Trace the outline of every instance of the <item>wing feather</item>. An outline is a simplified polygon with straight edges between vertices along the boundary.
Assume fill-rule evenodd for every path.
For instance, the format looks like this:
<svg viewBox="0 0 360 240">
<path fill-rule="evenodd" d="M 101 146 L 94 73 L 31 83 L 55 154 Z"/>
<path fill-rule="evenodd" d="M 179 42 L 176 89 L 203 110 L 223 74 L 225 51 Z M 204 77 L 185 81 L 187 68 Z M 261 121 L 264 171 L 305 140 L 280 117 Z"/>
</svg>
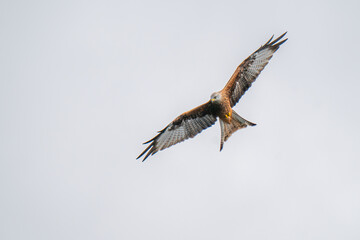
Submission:
<svg viewBox="0 0 360 240">
<path fill-rule="evenodd" d="M 258 76 L 268 63 L 272 56 L 287 39 L 280 41 L 286 34 L 286 32 L 280 36 L 276 39 L 272 41 L 273 36 L 262 46 L 256 51 L 252 54 L 240 64 L 226 85 L 223 90 L 227 95 L 230 99 L 231 107 L 233 107 L 251 86 Z"/>
<path fill-rule="evenodd" d="M 216 115 L 213 114 L 210 101 L 206 103 L 180 115 L 166 127 L 162 130 L 158 132 L 160 133 L 150 140 L 143 144 L 150 144 L 137 158 L 137 159 L 141 158 L 144 154 L 146 154 L 143 160 L 144 162 L 147 157 L 156 153 L 157 152 L 172 146 L 189 138 L 193 138 L 202 131 L 207 128 L 213 125 L 216 121 Z"/>
</svg>

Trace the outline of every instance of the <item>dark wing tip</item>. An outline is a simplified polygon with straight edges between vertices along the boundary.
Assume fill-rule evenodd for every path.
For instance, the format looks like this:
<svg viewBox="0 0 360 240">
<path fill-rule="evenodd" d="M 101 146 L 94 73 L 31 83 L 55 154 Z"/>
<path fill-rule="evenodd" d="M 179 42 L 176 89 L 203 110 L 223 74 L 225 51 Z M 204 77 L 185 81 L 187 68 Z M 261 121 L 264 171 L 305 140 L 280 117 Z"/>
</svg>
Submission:
<svg viewBox="0 0 360 240">
<path fill-rule="evenodd" d="M 141 161 L 143 162 L 151 155 L 155 154 L 157 151 L 156 146 L 156 142 L 155 142 L 160 135 L 163 134 L 168 127 L 168 126 L 163 129 L 163 130 L 160 131 L 159 130 L 157 135 L 148 141 L 143 143 L 143 144 L 147 144 L 152 143 L 135 159 L 138 159 L 142 157 L 145 153 L 147 153 L 143 160 Z"/>
<path fill-rule="evenodd" d="M 268 41 L 264 46 L 275 46 L 273 47 L 279 46 L 287 40 L 287 38 L 284 40 L 280 42 L 277 41 L 281 40 L 287 33 L 287 31 L 281 35 L 277 38 L 271 42 Z"/>
<path fill-rule="evenodd" d="M 137 160 L 143 156 L 152 146 L 153 148 L 153 144 L 150 145 L 136 158 Z M 145 157 L 143 161 L 147 158 Z"/>
<path fill-rule="evenodd" d="M 274 36 L 273 34 L 271 37 L 264 45 L 266 45 L 270 43 Z"/>
<path fill-rule="evenodd" d="M 147 153 L 143 160 L 141 161 L 143 162 L 148 158 L 150 154 L 152 155 L 156 153 L 158 151 L 154 151 L 156 150 L 155 144 L 155 140 L 166 130 L 168 126 L 163 129 L 163 130 L 160 131 L 159 130 L 157 135 L 148 141 L 147 141 L 142 144 L 147 144 L 152 143 L 135 159 L 137 160 L 142 157 L 145 153 Z"/>
<path fill-rule="evenodd" d="M 285 39 L 276 44 L 276 46 L 279 46 L 286 42 L 288 39 L 288 38 Z"/>
<path fill-rule="evenodd" d="M 157 152 L 154 143 L 153 143 L 147 147 L 136 159 L 138 160 L 140 158 L 146 153 L 146 154 L 143 160 L 141 161 L 143 162 L 151 155 L 155 154 Z"/>
<path fill-rule="evenodd" d="M 280 41 L 287 33 L 287 31 L 274 40 L 272 40 L 274 35 L 263 45 L 255 52 L 258 52 L 264 49 L 269 48 L 273 50 L 274 52 L 284 43 L 288 40 L 288 38 L 284 39 L 285 40 Z"/>
<path fill-rule="evenodd" d="M 271 42 L 266 44 L 261 48 L 258 50 L 261 50 L 265 48 L 269 48 L 273 50 L 274 52 L 278 50 L 280 46 L 288 40 L 288 38 L 282 40 L 282 39 L 286 34 L 288 32 L 286 32 L 284 33 L 280 36 Z"/>
<path fill-rule="evenodd" d="M 158 151 L 157 147 L 156 147 L 154 142 L 152 142 L 136 159 L 137 161 L 140 158 L 146 153 L 146 154 L 142 161 L 143 162 L 150 156 L 151 156 L 158 152 Z"/>
</svg>

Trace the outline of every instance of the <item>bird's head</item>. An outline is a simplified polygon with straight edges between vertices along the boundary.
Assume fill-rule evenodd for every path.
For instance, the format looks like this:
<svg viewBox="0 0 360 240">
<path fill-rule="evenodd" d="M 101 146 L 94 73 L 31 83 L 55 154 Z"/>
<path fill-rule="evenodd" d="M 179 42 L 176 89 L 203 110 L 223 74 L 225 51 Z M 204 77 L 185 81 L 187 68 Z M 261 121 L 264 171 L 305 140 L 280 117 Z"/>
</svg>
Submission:
<svg viewBox="0 0 360 240">
<path fill-rule="evenodd" d="M 221 102 L 221 94 L 218 92 L 216 92 L 212 94 L 210 99 L 211 103 L 217 103 Z"/>
</svg>

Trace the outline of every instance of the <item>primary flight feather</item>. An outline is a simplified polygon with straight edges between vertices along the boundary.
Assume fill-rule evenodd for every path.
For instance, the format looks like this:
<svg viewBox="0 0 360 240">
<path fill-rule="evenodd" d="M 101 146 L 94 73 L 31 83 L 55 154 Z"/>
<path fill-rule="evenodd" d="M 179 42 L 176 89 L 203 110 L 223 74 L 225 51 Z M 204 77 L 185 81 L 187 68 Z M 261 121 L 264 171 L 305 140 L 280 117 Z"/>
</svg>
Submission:
<svg viewBox="0 0 360 240">
<path fill-rule="evenodd" d="M 272 41 L 273 37 L 241 63 L 237 68 L 226 85 L 221 91 L 213 93 L 209 101 L 195 108 L 180 115 L 162 130 L 152 139 L 144 143 L 150 145 L 136 158 L 139 159 L 145 154 L 144 161 L 151 155 L 187 139 L 195 136 L 205 129 L 213 125 L 219 117 L 220 121 L 221 133 L 220 151 L 222 150 L 224 142 L 237 130 L 249 126 L 254 126 L 255 124 L 243 118 L 232 109 L 243 95 L 247 91 L 258 76 L 268 63 L 272 56 L 287 39 L 282 40 L 286 32 Z"/>
</svg>

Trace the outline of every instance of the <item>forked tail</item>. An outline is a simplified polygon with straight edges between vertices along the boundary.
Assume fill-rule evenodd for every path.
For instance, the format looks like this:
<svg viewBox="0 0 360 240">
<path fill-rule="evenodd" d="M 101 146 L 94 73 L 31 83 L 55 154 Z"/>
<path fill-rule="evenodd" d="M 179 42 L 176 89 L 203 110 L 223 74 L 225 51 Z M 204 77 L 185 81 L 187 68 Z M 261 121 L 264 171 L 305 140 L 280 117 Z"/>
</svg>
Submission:
<svg viewBox="0 0 360 240">
<path fill-rule="evenodd" d="M 251 126 L 255 126 L 256 124 L 249 121 L 243 118 L 239 115 L 233 110 L 232 113 L 232 118 L 230 123 L 225 122 L 220 119 L 221 133 L 221 137 L 220 152 L 223 148 L 224 142 L 236 131 L 239 129 L 246 128 L 244 127 Z"/>
</svg>

